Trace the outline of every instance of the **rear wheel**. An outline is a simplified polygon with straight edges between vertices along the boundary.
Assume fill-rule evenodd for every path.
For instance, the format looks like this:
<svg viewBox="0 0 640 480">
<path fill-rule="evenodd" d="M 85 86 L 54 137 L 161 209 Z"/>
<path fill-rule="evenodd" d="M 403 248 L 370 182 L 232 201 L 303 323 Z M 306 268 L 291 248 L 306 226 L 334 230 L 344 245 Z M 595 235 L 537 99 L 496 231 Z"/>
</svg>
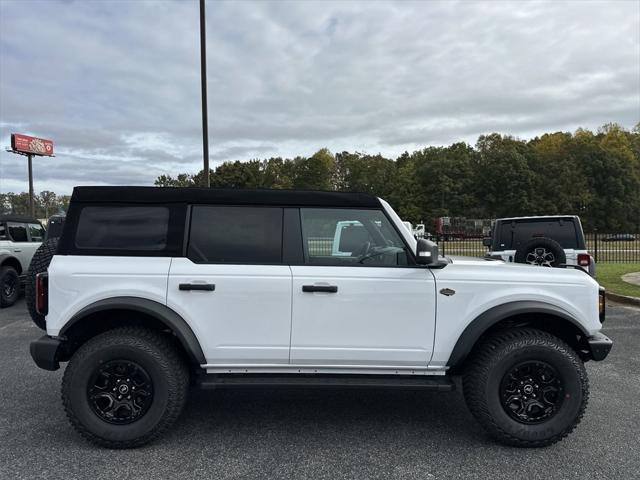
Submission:
<svg viewBox="0 0 640 480">
<path fill-rule="evenodd" d="M 189 382 L 189 372 L 186 364 L 170 340 L 158 332 L 141 328 L 127 327 L 106 332 L 88 341 L 72 357 L 65 371 L 62 387 L 62 397 L 66 413 L 71 423 L 80 434 L 92 442 L 110 448 L 129 448 L 141 446 L 155 439 L 170 427 L 178 417 L 185 403 Z"/>
<path fill-rule="evenodd" d="M 7 307 L 13 305 L 18 299 L 20 287 L 19 276 L 17 272 L 13 267 L 7 266 L 0 268 L 0 307 Z"/>
<path fill-rule="evenodd" d="M 582 418 L 588 399 L 588 380 L 583 363 L 572 348 L 555 336 L 535 329 L 515 329 L 497 333 L 483 341 L 473 352 L 463 377 L 464 396 L 471 412 L 492 437 L 505 444 L 521 447 L 541 447 L 556 443 L 572 432 Z"/>
</svg>

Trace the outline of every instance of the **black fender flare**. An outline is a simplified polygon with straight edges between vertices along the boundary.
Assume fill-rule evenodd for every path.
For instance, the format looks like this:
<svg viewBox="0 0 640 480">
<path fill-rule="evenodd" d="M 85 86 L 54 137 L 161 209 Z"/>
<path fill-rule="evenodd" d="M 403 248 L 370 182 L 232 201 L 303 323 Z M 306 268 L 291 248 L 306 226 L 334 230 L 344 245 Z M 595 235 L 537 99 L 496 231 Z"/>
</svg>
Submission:
<svg viewBox="0 0 640 480">
<path fill-rule="evenodd" d="M 19 265 L 18 272 L 18 274 L 21 274 L 23 269 L 21 264 L 18 258 L 14 256 L 9 253 L 0 253 L 0 266 L 1 266 L 8 260 L 12 260 Z"/>
<path fill-rule="evenodd" d="M 89 315 L 102 311 L 113 310 L 129 310 L 144 313 L 156 319 L 173 332 L 193 363 L 205 364 L 206 360 L 200 344 L 192 329 L 183 318 L 170 308 L 155 301 L 138 297 L 114 297 L 95 302 L 83 308 L 70 319 L 59 332 L 59 337 L 64 337 L 69 330 Z"/>
<path fill-rule="evenodd" d="M 477 341 L 487 330 L 501 321 L 514 316 L 529 314 L 534 314 L 550 315 L 561 318 L 569 322 L 581 332 L 586 337 L 590 336 L 585 329 L 569 312 L 559 307 L 544 302 L 536 301 L 515 301 L 493 307 L 476 317 L 464 330 L 458 339 L 447 362 L 447 366 L 452 367 L 462 364 L 474 346 Z"/>
</svg>

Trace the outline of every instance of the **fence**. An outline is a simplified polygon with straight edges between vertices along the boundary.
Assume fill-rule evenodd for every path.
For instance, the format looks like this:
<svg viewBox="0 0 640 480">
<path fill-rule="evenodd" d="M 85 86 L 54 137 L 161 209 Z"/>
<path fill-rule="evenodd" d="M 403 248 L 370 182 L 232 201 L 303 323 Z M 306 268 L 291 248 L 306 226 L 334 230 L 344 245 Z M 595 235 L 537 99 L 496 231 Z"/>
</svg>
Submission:
<svg viewBox="0 0 640 480">
<path fill-rule="evenodd" d="M 625 233 L 612 234 L 602 233 L 594 233 L 586 234 L 587 248 L 590 253 L 594 256 L 596 262 L 607 263 L 640 263 L 640 233 L 633 234 Z"/>
<path fill-rule="evenodd" d="M 603 263 L 640 263 L 640 234 L 610 234 L 597 232 L 585 234 L 588 252 L 592 254 L 596 262 Z M 482 239 L 476 238 L 443 238 L 438 240 L 441 255 L 451 255 L 475 257 L 484 257 L 488 250 L 482 243 Z M 309 251 L 314 255 L 330 256 L 332 254 L 333 238 L 324 238 L 318 237 L 309 239 Z"/>
<path fill-rule="evenodd" d="M 592 254 L 596 262 L 603 263 L 640 263 L 640 233 L 636 234 L 622 233 L 604 233 L 598 232 L 585 234 L 587 247 L 588 252 Z M 437 241 L 442 255 L 455 255 L 477 257 L 483 257 L 488 249 L 482 245 L 482 239 L 448 239 L 444 238 Z"/>
</svg>

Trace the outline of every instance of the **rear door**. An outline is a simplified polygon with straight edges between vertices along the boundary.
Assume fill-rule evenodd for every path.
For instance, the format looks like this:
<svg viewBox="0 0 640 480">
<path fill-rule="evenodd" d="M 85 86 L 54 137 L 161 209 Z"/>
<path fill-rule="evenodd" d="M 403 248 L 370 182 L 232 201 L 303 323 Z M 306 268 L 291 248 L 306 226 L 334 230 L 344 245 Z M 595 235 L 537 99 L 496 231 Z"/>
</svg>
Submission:
<svg viewBox="0 0 640 480">
<path fill-rule="evenodd" d="M 380 210 L 301 208 L 301 218 L 304 259 L 303 265 L 292 265 L 293 281 L 293 317 L 291 337 L 291 363 L 304 365 L 358 367 L 426 367 L 432 354 L 435 320 L 435 280 L 429 269 L 411 264 L 407 248 L 391 222 Z M 335 234 L 336 229 L 341 229 L 339 236 Z"/>
<path fill-rule="evenodd" d="M 289 359 L 291 316 L 291 270 L 282 260 L 283 207 L 221 206 L 195 205 L 191 208 L 187 258 L 172 258 L 167 295 L 167 305 L 185 318 L 193 329 L 200 341 L 208 364 L 222 365 L 287 364 Z"/>
</svg>

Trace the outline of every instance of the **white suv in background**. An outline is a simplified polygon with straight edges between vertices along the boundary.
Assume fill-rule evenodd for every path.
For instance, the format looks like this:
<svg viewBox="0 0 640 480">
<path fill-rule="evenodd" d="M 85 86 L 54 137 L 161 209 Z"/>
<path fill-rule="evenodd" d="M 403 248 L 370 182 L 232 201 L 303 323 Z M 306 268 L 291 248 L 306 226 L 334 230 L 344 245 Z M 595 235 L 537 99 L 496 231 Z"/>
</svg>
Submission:
<svg viewBox="0 0 640 480">
<path fill-rule="evenodd" d="M 586 270 L 590 275 L 595 276 L 595 260 L 588 252 L 582 227 L 579 216 L 556 216 L 538 216 L 503 218 L 496 219 L 491 231 L 491 236 L 483 240 L 483 244 L 489 248 L 487 256 L 507 262 L 524 263 L 536 266 L 551 267 L 577 266 Z"/>
<path fill-rule="evenodd" d="M 33 255 L 44 239 L 45 231 L 41 224 L 35 219 L 30 217 L 11 215 L 0 215 L 0 307 L 7 307 L 13 305 L 18 298 L 20 290 L 20 286 L 23 281 Z"/>
<path fill-rule="evenodd" d="M 249 385 L 390 387 L 450 391 L 456 387 L 452 377 L 461 374 L 464 396 L 473 415 L 495 439 L 510 445 L 529 447 L 551 445 L 568 435 L 582 418 L 588 398 L 588 381 L 584 361 L 605 359 L 613 343 L 600 332 L 604 318 L 604 292 L 593 278 L 578 270 L 554 270 L 481 259 L 450 259 L 439 257 L 436 243 L 415 239 L 386 201 L 366 194 L 306 191 L 131 187 L 77 187 L 73 193 L 62 237 L 47 270 L 36 275 L 36 308 L 46 319 L 46 335 L 31 344 L 31 355 L 38 366 L 52 371 L 68 361 L 62 383 L 62 400 L 71 423 L 86 439 L 111 448 L 137 447 L 157 437 L 175 421 L 184 406 L 190 382 L 209 388 Z M 339 229 L 341 238 L 337 250 L 319 245 Z"/>
</svg>

